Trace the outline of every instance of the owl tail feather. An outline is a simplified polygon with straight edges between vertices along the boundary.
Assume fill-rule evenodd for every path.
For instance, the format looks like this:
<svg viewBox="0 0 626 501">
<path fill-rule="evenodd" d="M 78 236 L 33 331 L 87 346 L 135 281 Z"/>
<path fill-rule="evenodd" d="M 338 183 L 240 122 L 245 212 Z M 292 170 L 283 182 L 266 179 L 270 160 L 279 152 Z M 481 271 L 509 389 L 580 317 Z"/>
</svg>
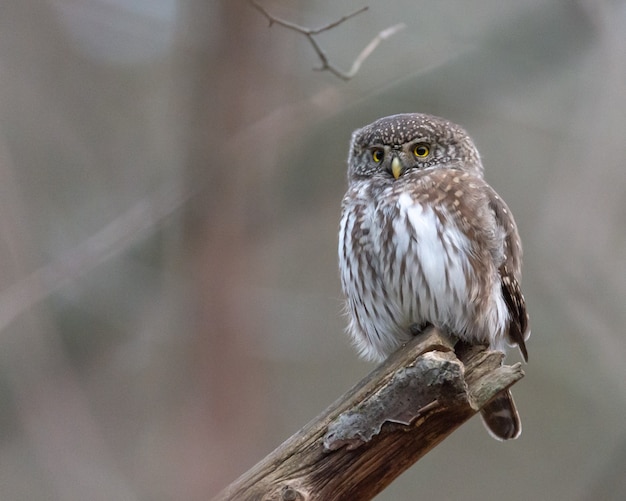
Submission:
<svg viewBox="0 0 626 501">
<path fill-rule="evenodd" d="M 521 433 L 522 428 L 520 419 L 511 392 L 507 390 L 497 394 L 494 398 L 481 409 L 481 415 L 486 428 L 493 437 L 498 440 L 505 440 L 518 438 Z"/>
</svg>

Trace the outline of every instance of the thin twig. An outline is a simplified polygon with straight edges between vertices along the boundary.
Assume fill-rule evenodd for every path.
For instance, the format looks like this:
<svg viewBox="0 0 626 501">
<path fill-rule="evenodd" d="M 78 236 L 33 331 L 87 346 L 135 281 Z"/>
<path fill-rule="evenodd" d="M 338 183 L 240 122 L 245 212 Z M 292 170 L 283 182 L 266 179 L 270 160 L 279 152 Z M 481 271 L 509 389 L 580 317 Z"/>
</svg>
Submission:
<svg viewBox="0 0 626 501">
<path fill-rule="evenodd" d="M 358 15 L 368 10 L 370 7 L 366 6 L 350 14 L 344 16 L 339 19 L 324 26 L 316 29 L 310 29 L 310 34 L 317 34 L 329 30 Z"/>
<path fill-rule="evenodd" d="M 348 75 L 351 78 L 358 72 L 363 62 L 366 60 L 379 44 L 382 41 L 392 36 L 407 26 L 403 23 L 400 23 L 380 32 L 362 51 L 357 57 L 353 63 Z"/>
<path fill-rule="evenodd" d="M 331 62 L 325 52 L 313 36 L 329 30 L 358 15 L 369 9 L 366 6 L 350 14 L 344 16 L 337 20 L 318 28 L 310 28 L 304 27 L 277 17 L 270 13 L 255 0 L 250 0 L 251 4 L 268 19 L 270 28 L 275 23 L 304 35 L 309 41 L 321 61 L 321 67 L 314 69 L 318 71 L 329 71 L 338 77 L 346 81 L 354 77 L 359 70 L 364 61 L 368 58 L 378 45 L 382 41 L 392 36 L 407 26 L 403 23 L 399 23 L 380 32 L 361 52 L 354 61 L 348 72 L 343 71 Z"/>
</svg>

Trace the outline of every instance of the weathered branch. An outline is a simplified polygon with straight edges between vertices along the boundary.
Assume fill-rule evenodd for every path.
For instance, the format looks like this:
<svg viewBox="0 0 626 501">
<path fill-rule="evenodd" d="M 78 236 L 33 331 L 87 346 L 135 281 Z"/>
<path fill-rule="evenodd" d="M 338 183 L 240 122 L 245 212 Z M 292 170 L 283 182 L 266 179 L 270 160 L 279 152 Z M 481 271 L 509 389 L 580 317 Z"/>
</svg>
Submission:
<svg viewBox="0 0 626 501">
<path fill-rule="evenodd" d="M 520 364 L 502 367 L 502 353 L 488 351 L 483 347 L 467 347 L 456 356 L 452 342 L 438 331 L 431 328 L 393 355 L 314 420 L 280 446 L 216 497 L 214 501 L 261 501 L 366 500 L 374 497 L 405 470 L 471 417 L 494 396 L 523 377 Z"/>
<path fill-rule="evenodd" d="M 334 28 L 339 25 L 365 11 L 369 9 L 367 6 L 360 9 L 337 20 L 317 28 L 307 28 L 285 20 L 278 18 L 270 13 L 262 6 L 254 0 L 250 0 L 251 4 L 268 19 L 270 27 L 275 23 L 304 35 L 309 41 L 321 61 L 321 67 L 315 69 L 319 71 L 328 71 L 340 78 L 347 81 L 354 77 L 359 70 L 364 61 L 369 57 L 381 41 L 385 40 L 406 27 L 405 23 L 400 23 L 381 31 L 361 52 L 354 61 L 349 71 L 345 72 L 332 63 L 325 52 L 313 36 Z"/>
</svg>

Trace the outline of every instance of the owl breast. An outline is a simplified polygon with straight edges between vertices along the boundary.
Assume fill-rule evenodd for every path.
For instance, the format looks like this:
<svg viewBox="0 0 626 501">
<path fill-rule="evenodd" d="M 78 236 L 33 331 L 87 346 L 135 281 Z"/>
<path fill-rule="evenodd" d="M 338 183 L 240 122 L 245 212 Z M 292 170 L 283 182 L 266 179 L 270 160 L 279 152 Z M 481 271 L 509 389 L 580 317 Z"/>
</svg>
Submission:
<svg viewBox="0 0 626 501">
<path fill-rule="evenodd" d="M 503 302 L 495 267 L 476 258 L 481 253 L 459 226 L 446 206 L 421 202 L 418 197 L 408 191 L 395 193 L 391 187 L 382 196 L 372 197 L 359 191 L 367 189 L 356 186 L 346 195 L 340 230 L 339 251 L 342 286 L 347 299 L 347 308 L 350 320 L 348 329 L 357 347 L 364 357 L 377 361 L 384 358 L 412 337 L 412 325 L 422 326 L 428 323 L 474 342 L 497 344 L 495 338 L 502 335 L 506 322 L 506 306 Z M 477 303 L 490 305 L 487 311 L 478 311 Z"/>
</svg>

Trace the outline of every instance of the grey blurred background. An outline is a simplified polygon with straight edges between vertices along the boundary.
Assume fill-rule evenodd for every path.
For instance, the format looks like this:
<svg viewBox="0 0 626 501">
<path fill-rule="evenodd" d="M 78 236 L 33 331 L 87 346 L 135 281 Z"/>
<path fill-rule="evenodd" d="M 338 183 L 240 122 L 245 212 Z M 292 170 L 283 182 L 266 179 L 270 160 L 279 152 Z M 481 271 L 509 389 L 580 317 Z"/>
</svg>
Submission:
<svg viewBox="0 0 626 501">
<path fill-rule="evenodd" d="M 408 28 L 381 44 L 350 83 L 311 69 L 319 64 L 305 38 L 268 22 L 244 0 L 8 0 L 0 5 L 0 494 L 2 500 L 206 500 L 305 424 L 373 368 L 357 359 L 344 333 L 335 250 L 340 200 L 345 189 L 345 161 L 350 132 L 380 116 L 412 110 L 439 114 L 464 125 L 481 148 L 488 180 L 508 202 L 516 216 L 525 246 L 524 286 L 533 326 L 527 377 L 513 388 L 525 427 L 520 440 L 504 444 L 491 440 L 476 417 L 403 475 L 377 500 L 450 499 L 622 500 L 626 498 L 626 308 L 626 4 L 620 0 L 334 1 L 297 2 L 266 0 L 262 4 L 278 16 L 310 27 L 325 24 L 367 4 L 370 10 L 318 38 L 335 63 L 345 68 L 379 31 L 402 21 Z"/>
</svg>

